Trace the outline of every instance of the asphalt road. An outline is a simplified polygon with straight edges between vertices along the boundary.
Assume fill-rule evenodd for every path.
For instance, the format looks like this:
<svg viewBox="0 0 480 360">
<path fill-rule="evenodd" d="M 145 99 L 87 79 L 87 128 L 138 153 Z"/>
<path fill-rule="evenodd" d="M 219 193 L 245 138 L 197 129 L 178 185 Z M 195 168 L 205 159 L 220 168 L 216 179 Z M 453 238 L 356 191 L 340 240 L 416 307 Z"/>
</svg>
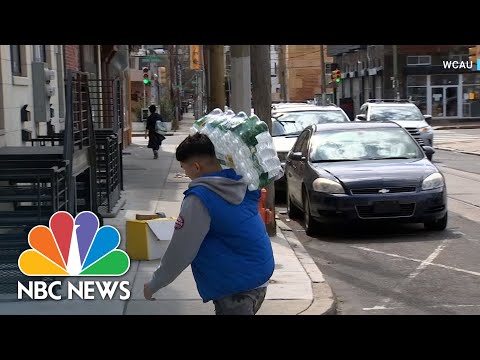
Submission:
<svg viewBox="0 0 480 360">
<path fill-rule="evenodd" d="M 422 224 L 394 224 L 382 225 L 374 224 L 359 227 L 341 226 L 329 226 L 315 238 L 309 237 L 305 234 L 302 221 L 291 220 L 286 217 L 284 204 L 278 203 L 277 216 L 291 227 L 321 270 L 338 299 L 338 314 L 480 314 L 480 218 L 480 157 L 437 150 L 435 161 L 445 174 L 449 196 L 449 223 L 446 231 L 434 232 L 425 230 Z"/>
</svg>

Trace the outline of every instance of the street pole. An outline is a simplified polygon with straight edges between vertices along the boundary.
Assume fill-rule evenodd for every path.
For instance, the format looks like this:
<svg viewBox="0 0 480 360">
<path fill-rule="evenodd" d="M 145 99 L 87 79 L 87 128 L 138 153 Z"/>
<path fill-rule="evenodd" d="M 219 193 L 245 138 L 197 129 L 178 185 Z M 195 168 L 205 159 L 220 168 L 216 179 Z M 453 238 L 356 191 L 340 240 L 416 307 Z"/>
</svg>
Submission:
<svg viewBox="0 0 480 360">
<path fill-rule="evenodd" d="M 233 111 L 236 113 L 243 111 L 250 117 L 252 107 L 251 90 L 251 75 L 250 52 L 250 45 L 231 45 L 231 94 L 230 105 Z M 270 70 L 268 70 L 268 75 L 270 76 Z M 224 94 L 224 87 L 222 91 Z"/>
<path fill-rule="evenodd" d="M 399 86 L 398 75 L 398 68 L 397 49 L 397 45 L 392 45 L 393 49 L 392 53 L 393 59 L 393 86 L 392 86 L 394 91 L 395 97 L 398 101 L 400 98 Z"/>
<path fill-rule="evenodd" d="M 270 45 L 250 45 L 251 77 L 253 101 L 255 114 L 268 125 L 270 135 L 272 131 L 271 110 L 272 101 L 271 86 L 271 68 Z M 266 224 L 267 231 L 270 236 L 276 236 L 275 207 L 275 192 L 274 183 L 273 181 L 266 187 L 267 195 L 265 207 L 269 209 L 272 213 L 272 222 Z M 233 51 L 232 53 L 232 61 L 233 59 Z M 233 60 L 232 67 L 233 69 Z"/>
<path fill-rule="evenodd" d="M 146 86 L 144 82 L 143 85 L 143 94 L 144 104 L 143 108 L 146 108 Z M 142 116 L 143 118 L 143 114 L 142 112 Z"/>
<path fill-rule="evenodd" d="M 322 105 L 326 105 L 327 101 L 326 86 L 325 67 L 324 47 L 324 45 L 320 45 L 320 57 L 321 61 L 320 76 L 322 91 Z"/>
<path fill-rule="evenodd" d="M 218 108 L 224 111 L 225 101 L 225 79 L 224 75 L 225 71 L 224 50 L 224 45 L 210 45 L 210 76 L 211 102 L 209 111 Z"/>
</svg>

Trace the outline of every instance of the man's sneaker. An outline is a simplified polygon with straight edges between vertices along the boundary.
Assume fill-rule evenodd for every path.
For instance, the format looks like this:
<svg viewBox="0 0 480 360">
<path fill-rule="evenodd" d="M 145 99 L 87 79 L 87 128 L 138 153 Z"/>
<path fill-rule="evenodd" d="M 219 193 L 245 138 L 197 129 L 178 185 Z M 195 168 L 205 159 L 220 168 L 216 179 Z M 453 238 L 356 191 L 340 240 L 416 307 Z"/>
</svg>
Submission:
<svg viewBox="0 0 480 360">
<path fill-rule="evenodd" d="M 158 157 L 158 151 L 154 151 L 154 159 L 157 159 Z"/>
</svg>

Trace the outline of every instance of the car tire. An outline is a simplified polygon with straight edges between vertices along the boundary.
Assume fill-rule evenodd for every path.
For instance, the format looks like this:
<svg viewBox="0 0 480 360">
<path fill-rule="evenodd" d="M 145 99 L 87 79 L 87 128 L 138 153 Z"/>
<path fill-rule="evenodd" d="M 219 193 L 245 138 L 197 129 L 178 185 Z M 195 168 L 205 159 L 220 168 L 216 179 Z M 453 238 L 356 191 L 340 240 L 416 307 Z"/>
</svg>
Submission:
<svg viewBox="0 0 480 360">
<path fill-rule="evenodd" d="M 448 213 L 446 213 L 445 216 L 437 220 L 433 221 L 424 222 L 424 227 L 428 230 L 438 231 L 442 231 L 446 229 L 448 221 Z"/>
<path fill-rule="evenodd" d="M 318 234 L 319 228 L 318 222 L 313 219 L 311 215 L 310 209 L 310 205 L 308 196 L 305 190 L 303 192 L 304 218 L 304 223 L 305 227 L 306 235 L 310 236 L 314 236 Z"/>
<path fill-rule="evenodd" d="M 286 193 L 287 203 L 287 214 L 290 219 L 298 219 L 302 217 L 303 213 L 299 208 L 292 203 L 290 195 L 287 187 Z"/>
</svg>

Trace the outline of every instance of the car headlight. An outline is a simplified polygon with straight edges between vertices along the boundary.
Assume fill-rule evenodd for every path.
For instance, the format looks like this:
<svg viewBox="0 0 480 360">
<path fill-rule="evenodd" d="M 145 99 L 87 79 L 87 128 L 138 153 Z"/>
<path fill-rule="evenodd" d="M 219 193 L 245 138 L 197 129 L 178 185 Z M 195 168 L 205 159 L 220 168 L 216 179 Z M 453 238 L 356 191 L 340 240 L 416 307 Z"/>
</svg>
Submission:
<svg viewBox="0 0 480 360">
<path fill-rule="evenodd" d="M 430 126 L 427 126 L 419 128 L 419 131 L 423 133 L 428 132 L 426 133 L 432 132 L 432 127 Z"/>
<path fill-rule="evenodd" d="M 422 186 L 422 190 L 430 190 L 442 187 L 444 186 L 444 180 L 443 176 L 439 173 L 433 173 L 423 180 Z"/>
<path fill-rule="evenodd" d="M 314 191 L 332 194 L 345 194 L 345 192 L 341 184 L 335 181 L 327 179 L 321 178 L 316 178 L 318 179 L 314 180 L 312 185 L 314 190 Z"/>
</svg>

